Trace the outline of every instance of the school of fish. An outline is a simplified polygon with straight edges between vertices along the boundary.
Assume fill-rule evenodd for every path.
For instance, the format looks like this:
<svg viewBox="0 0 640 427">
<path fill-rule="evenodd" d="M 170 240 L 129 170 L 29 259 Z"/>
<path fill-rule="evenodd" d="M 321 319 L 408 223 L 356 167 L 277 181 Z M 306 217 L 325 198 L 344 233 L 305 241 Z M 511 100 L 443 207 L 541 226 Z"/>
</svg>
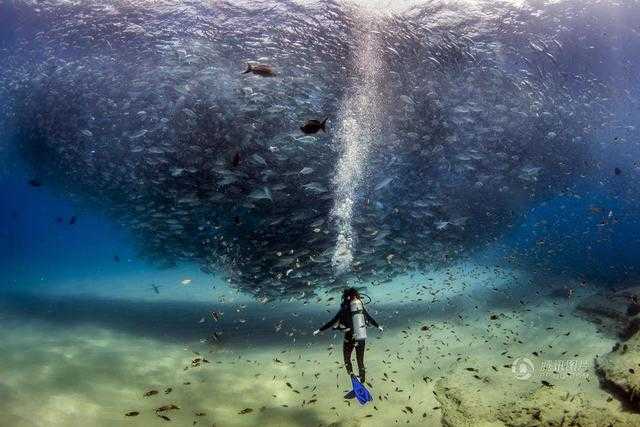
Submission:
<svg viewBox="0 0 640 427">
<path fill-rule="evenodd" d="M 547 8 L 490 1 L 464 10 L 436 2 L 419 3 L 403 12 L 375 16 L 375 26 L 359 26 L 366 11 L 348 2 L 195 2 L 151 5 L 147 1 L 29 1 L 2 4 L 2 56 L 6 61 L 0 72 L 0 133 L 11 136 L 15 151 L 28 163 L 35 181 L 71 194 L 102 209 L 134 235 L 142 256 L 165 265 L 194 260 L 209 272 L 224 271 L 232 285 L 265 300 L 294 296 L 310 297 L 319 290 L 342 286 L 349 279 L 382 284 L 401 272 L 446 264 L 499 238 L 531 203 L 570 186 L 589 164 L 590 146 L 599 128 L 625 126 L 612 112 L 611 101 L 625 96 L 592 54 L 598 36 L 584 29 L 598 17 L 598 9 L 583 11 L 579 2 L 560 2 Z M 353 205 L 353 259 L 348 270 L 339 276 L 331 266 L 337 235 L 331 212 L 334 202 L 334 178 L 342 148 L 335 135 L 341 120 L 340 101 L 363 84 L 354 71 L 371 65 L 380 74 L 375 137 Z M 381 64 L 354 63 L 358 40 L 375 33 Z M 553 16 L 576 16 L 575 20 L 555 20 Z"/>
</svg>

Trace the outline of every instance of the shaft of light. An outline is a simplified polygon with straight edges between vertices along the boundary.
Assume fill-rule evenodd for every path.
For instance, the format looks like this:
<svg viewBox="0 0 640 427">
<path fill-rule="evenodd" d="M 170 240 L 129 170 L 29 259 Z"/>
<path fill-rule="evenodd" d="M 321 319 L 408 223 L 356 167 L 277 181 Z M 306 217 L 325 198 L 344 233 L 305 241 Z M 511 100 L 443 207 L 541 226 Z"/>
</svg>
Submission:
<svg viewBox="0 0 640 427">
<path fill-rule="evenodd" d="M 336 134 L 336 142 L 340 144 L 341 151 L 334 179 L 335 199 L 332 215 L 337 228 L 336 246 L 332 258 L 332 263 L 335 273 L 339 275 L 349 270 L 352 264 L 355 237 L 352 223 L 357 197 L 357 192 L 366 173 L 368 155 L 379 133 L 380 79 L 384 73 L 379 53 L 380 47 L 376 32 L 371 31 L 363 35 L 354 60 L 354 67 L 357 77 L 351 91 L 344 99 L 340 108 L 340 119 Z M 361 28 L 372 28 L 371 22 L 362 22 Z"/>
</svg>

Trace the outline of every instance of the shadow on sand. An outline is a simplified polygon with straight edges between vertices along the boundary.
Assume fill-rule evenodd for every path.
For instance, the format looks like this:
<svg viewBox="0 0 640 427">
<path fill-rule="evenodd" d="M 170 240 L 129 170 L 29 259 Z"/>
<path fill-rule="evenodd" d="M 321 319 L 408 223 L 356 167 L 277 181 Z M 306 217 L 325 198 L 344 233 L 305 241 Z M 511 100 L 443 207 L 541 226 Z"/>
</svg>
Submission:
<svg viewBox="0 0 640 427">
<path fill-rule="evenodd" d="M 174 301 L 155 302 L 100 298 L 81 296 L 57 296 L 28 293 L 4 293 L 0 299 L 0 309 L 5 315 L 23 319 L 33 319 L 64 326 L 92 325 L 136 335 L 174 342 L 187 342 L 206 338 L 212 343 L 217 342 L 226 346 L 287 345 L 299 345 L 318 341 L 310 333 L 331 318 L 338 306 L 303 305 L 294 303 L 250 304 L 245 305 Z M 459 315 L 475 311 L 480 315 L 483 309 L 500 310 L 512 310 L 518 305 L 513 302 L 516 296 L 481 290 L 480 292 L 460 294 L 438 300 L 408 302 L 404 304 L 373 304 L 369 309 L 376 319 L 388 329 L 410 327 L 422 321 L 460 321 Z M 212 312 L 224 313 L 217 322 L 213 319 Z M 481 301 L 480 312 L 471 309 Z M 211 337 L 218 333 L 218 341 Z"/>
</svg>

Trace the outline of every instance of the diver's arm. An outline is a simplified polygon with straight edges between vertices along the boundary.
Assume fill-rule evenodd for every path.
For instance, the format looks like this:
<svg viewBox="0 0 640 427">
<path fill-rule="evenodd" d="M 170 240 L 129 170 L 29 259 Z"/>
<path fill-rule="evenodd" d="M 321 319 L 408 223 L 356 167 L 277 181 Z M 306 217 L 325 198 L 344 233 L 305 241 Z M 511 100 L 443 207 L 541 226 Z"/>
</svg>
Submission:
<svg viewBox="0 0 640 427">
<path fill-rule="evenodd" d="M 366 309 L 363 309 L 366 321 L 371 324 L 375 327 L 379 328 L 379 326 L 378 324 L 368 312 Z"/>
<path fill-rule="evenodd" d="M 321 327 L 320 326 L 319 331 L 323 331 L 327 329 L 339 321 L 341 311 L 339 311 L 332 319 Z"/>
</svg>

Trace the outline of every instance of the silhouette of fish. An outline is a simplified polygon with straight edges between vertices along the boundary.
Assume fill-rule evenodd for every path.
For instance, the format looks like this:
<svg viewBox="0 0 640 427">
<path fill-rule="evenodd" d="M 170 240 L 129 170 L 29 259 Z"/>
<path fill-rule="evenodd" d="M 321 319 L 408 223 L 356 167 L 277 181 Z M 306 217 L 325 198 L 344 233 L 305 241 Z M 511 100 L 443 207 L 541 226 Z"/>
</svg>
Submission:
<svg viewBox="0 0 640 427">
<path fill-rule="evenodd" d="M 314 119 L 308 120 L 304 125 L 300 127 L 301 131 L 306 134 L 314 134 L 321 130 L 326 133 L 326 128 L 325 126 L 328 118 L 325 118 L 322 122 Z"/>
<path fill-rule="evenodd" d="M 177 405 L 173 404 L 168 404 L 170 405 L 166 405 L 156 408 L 155 411 L 156 413 L 168 411 L 173 410 L 178 410 L 180 409 Z"/>
<path fill-rule="evenodd" d="M 247 63 L 247 69 L 242 73 L 244 74 L 251 73 L 265 77 L 271 77 L 275 76 L 275 73 L 270 65 L 264 64 L 253 64 Z"/>
</svg>

